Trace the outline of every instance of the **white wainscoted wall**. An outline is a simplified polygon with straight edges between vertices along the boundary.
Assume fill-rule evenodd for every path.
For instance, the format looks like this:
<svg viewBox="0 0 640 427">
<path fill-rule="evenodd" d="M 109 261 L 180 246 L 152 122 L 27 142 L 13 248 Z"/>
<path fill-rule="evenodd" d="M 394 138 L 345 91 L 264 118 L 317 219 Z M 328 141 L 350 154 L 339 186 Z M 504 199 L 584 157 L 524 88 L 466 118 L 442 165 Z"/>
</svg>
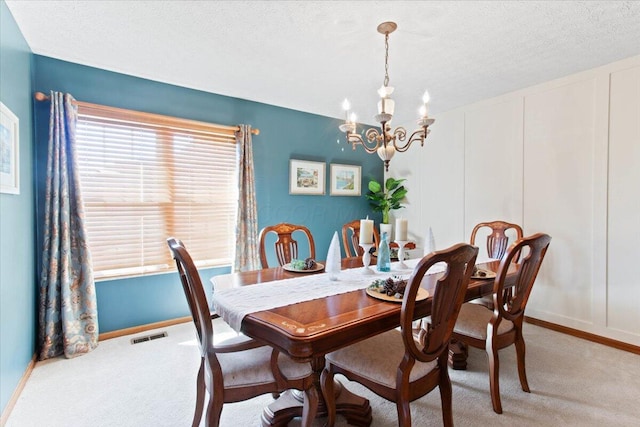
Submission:
<svg viewBox="0 0 640 427">
<path fill-rule="evenodd" d="M 396 213 L 408 219 L 410 236 L 422 245 L 427 229 L 432 228 L 438 249 L 469 239 L 472 229 L 477 222 L 503 220 L 522 224 L 525 235 L 546 231 L 553 239 L 527 308 L 527 316 L 634 345 L 640 345 L 640 163 L 640 55 L 597 68 L 470 105 L 438 115 L 425 147 L 415 146 L 393 158 L 388 176 L 407 178 L 408 196 L 407 208 Z"/>
</svg>

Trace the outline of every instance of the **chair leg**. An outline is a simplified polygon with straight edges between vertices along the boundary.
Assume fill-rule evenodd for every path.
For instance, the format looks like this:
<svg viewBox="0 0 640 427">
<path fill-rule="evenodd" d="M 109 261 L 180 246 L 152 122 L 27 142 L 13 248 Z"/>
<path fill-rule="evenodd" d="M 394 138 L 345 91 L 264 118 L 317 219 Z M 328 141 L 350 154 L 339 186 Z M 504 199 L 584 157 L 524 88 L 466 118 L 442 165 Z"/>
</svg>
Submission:
<svg viewBox="0 0 640 427">
<path fill-rule="evenodd" d="M 493 408 L 495 413 L 501 414 L 502 412 L 501 402 L 499 388 L 499 368 L 498 349 L 493 345 L 493 341 L 489 335 L 486 342 L 486 351 L 488 356 L 489 364 L 490 390 Z"/>
<path fill-rule="evenodd" d="M 402 427 L 411 427 L 411 419 L 410 404 L 409 400 L 404 398 L 405 397 L 401 397 L 397 400 L 396 404 L 398 416 L 398 425 Z"/>
<path fill-rule="evenodd" d="M 411 401 L 409 387 L 410 389 L 409 378 L 411 369 L 414 365 L 414 361 L 406 362 L 406 358 L 399 366 L 396 380 L 395 395 L 396 406 L 398 417 L 398 425 L 401 427 L 411 427 L 412 424 L 410 406 Z"/>
<path fill-rule="evenodd" d="M 441 400 L 443 423 L 444 427 L 453 427 L 452 404 L 452 387 L 449 375 L 448 376 L 447 356 L 448 350 L 444 355 L 439 358 L 438 362 L 440 366 L 440 371 L 439 388 Z"/>
<path fill-rule="evenodd" d="M 517 336 L 515 343 L 516 350 L 518 371 L 519 377 L 521 384 L 522 390 L 526 392 L 530 392 L 526 375 L 525 362 L 525 341 L 520 331 Z"/>
<path fill-rule="evenodd" d="M 327 421 L 325 425 L 327 427 L 333 427 L 335 423 L 336 419 L 336 406 L 334 386 L 334 377 L 333 373 L 328 368 L 324 368 L 321 374 L 321 386 L 323 397 L 324 397 L 327 414 Z"/>
<path fill-rule="evenodd" d="M 219 427 L 220 420 L 221 414 L 223 407 L 223 401 L 221 398 L 217 398 L 217 396 L 211 396 L 210 394 L 206 414 L 206 427 Z"/>
<path fill-rule="evenodd" d="M 204 358 L 201 358 L 201 362 L 199 370 L 197 375 L 196 388 L 196 404 L 193 421 L 192 423 L 192 427 L 199 427 L 203 412 L 206 393 L 204 378 Z"/>
</svg>

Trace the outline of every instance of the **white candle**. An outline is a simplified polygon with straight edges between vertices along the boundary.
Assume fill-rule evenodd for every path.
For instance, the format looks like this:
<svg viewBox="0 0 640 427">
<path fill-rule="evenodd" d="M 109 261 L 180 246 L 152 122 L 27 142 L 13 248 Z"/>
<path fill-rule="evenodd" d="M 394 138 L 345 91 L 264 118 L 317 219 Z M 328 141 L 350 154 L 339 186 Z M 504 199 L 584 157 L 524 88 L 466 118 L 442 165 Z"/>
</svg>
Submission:
<svg viewBox="0 0 640 427">
<path fill-rule="evenodd" d="M 342 104 L 342 108 L 343 108 L 345 112 L 346 121 L 348 124 L 349 120 L 349 115 L 350 105 L 349 101 L 345 98 Z"/>
<path fill-rule="evenodd" d="M 367 216 L 367 219 L 360 219 L 360 231 L 359 240 L 360 244 L 373 244 L 373 232 L 374 220 L 369 220 Z"/>
<path fill-rule="evenodd" d="M 397 219 L 396 220 L 396 240 L 401 241 L 407 241 L 408 220 L 403 218 L 399 218 Z"/>
<path fill-rule="evenodd" d="M 422 99 L 423 101 L 423 105 L 420 110 L 421 117 L 425 117 L 424 118 L 428 117 L 428 113 L 429 105 L 428 105 L 430 98 L 428 91 L 425 91 L 425 92 Z"/>
</svg>

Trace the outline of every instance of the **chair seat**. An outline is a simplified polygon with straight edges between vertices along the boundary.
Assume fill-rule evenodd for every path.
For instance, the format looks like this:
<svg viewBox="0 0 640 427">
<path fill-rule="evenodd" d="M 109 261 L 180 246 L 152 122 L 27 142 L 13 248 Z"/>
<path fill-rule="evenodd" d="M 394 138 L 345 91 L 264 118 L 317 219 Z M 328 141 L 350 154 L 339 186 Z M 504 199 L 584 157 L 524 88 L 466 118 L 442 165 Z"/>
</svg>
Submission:
<svg viewBox="0 0 640 427">
<path fill-rule="evenodd" d="M 478 304 L 484 306 L 492 311 L 493 307 L 493 299 L 492 295 L 488 295 L 469 301 L 469 303 L 474 304 Z"/>
<path fill-rule="evenodd" d="M 227 353 L 217 353 L 217 357 L 222 369 L 225 388 L 255 386 L 274 382 L 274 377 L 270 367 L 270 361 L 273 348 L 269 346 L 265 346 L 237 352 Z M 310 363 L 304 363 L 296 362 L 285 355 L 279 353 L 278 363 L 284 376 L 291 380 L 301 379 L 307 377 L 312 374 Z M 246 336 L 238 336 L 223 341 L 216 345 L 220 346 L 240 343 L 249 340 Z"/>
<path fill-rule="evenodd" d="M 486 340 L 487 336 L 487 326 L 493 315 L 493 311 L 488 309 L 484 305 L 473 303 L 466 303 L 462 305 L 456 324 L 454 328 L 454 333 L 457 333 L 481 340 Z M 513 323 L 509 320 L 504 319 L 500 322 L 497 333 L 499 335 L 510 332 L 514 327 Z"/>
<path fill-rule="evenodd" d="M 396 378 L 398 366 L 404 356 L 405 348 L 401 333 L 394 329 L 328 354 L 325 358 L 336 366 L 346 369 L 356 374 L 375 382 L 391 388 L 396 388 Z M 426 363 L 417 363 L 413 368 L 410 375 L 410 382 L 425 376 L 436 367 L 437 360 Z"/>
</svg>

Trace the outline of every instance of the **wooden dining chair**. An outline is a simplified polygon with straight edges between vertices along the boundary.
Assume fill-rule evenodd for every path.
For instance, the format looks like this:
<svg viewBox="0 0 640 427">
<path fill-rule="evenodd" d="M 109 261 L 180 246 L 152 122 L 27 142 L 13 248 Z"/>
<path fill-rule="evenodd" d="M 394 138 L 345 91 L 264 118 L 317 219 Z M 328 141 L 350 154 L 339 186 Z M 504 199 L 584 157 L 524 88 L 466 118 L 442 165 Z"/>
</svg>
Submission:
<svg viewBox="0 0 640 427">
<path fill-rule="evenodd" d="M 356 219 L 343 225 L 342 230 L 342 239 L 346 257 L 356 257 L 364 255 L 364 250 L 359 246 L 360 224 L 360 220 Z M 377 230 L 374 226 L 373 231 L 374 248 L 377 248 L 379 241 L 379 235 Z"/>
<path fill-rule="evenodd" d="M 502 259 L 505 254 L 508 247 L 510 239 L 507 232 L 511 230 L 515 233 L 515 237 L 510 240 L 513 242 L 523 238 L 523 229 L 517 224 L 497 220 L 499 221 L 485 222 L 477 224 L 472 231 L 470 239 L 470 244 L 475 245 L 476 238 L 479 231 L 485 228 L 489 228 L 491 233 L 487 235 L 486 241 L 487 255 L 492 258 L 497 259 Z M 485 305 L 488 309 L 493 309 L 493 300 L 491 296 L 485 296 L 471 301 L 474 303 Z M 519 259 L 519 254 L 514 257 L 512 262 L 517 263 Z M 511 291 L 508 288 L 507 294 Z M 505 295 L 506 299 L 510 295 Z"/>
<path fill-rule="evenodd" d="M 523 230 L 519 225 L 503 221 L 493 221 L 491 222 L 483 222 L 476 225 L 472 231 L 470 240 L 470 244 L 475 245 L 475 242 L 478 231 L 484 228 L 488 228 L 492 231 L 487 237 L 486 241 L 487 253 L 488 256 L 495 259 L 500 259 L 504 256 L 509 245 L 509 237 L 506 232 L 512 229 L 515 233 L 515 237 L 514 241 L 521 239 L 523 236 Z M 513 263 L 518 261 L 518 257 L 514 257 Z"/>
<path fill-rule="evenodd" d="M 275 245 L 275 249 L 276 257 L 280 266 L 290 263 L 292 259 L 298 258 L 298 243 L 291 235 L 297 231 L 305 234 L 308 242 L 308 252 L 310 257 L 315 259 L 315 245 L 313 237 L 308 228 L 302 225 L 286 223 L 279 224 L 265 227 L 260 231 L 259 238 L 259 251 L 262 268 L 269 268 L 265 245 L 268 233 L 274 233 L 278 236 Z"/>
<path fill-rule="evenodd" d="M 452 405 L 452 389 L 447 367 L 448 342 L 465 295 L 479 248 L 461 243 L 448 249 L 431 253 L 420 260 L 408 281 L 401 307 L 400 330 L 394 329 L 328 354 L 326 358 L 326 365 L 321 377 L 321 384 L 328 412 L 328 426 L 334 426 L 336 413 L 333 376 L 338 373 L 365 386 L 378 395 L 396 403 L 399 426 L 411 426 L 410 402 L 425 395 L 438 386 L 441 395 L 443 421 L 445 426 L 453 426 Z M 437 281 L 431 304 L 431 318 L 416 342 L 412 328 L 414 317 L 416 295 L 427 270 L 438 262 L 446 263 L 446 273 Z"/>
<path fill-rule="evenodd" d="M 525 308 L 534 283 L 552 237 L 546 234 L 539 233 L 520 239 L 509 247 L 499 266 L 493 289 L 493 310 L 479 304 L 465 303 L 461 309 L 453 333 L 453 338 L 470 346 L 486 350 L 489 362 L 490 391 L 493 408 L 496 413 L 502 413 L 499 385 L 499 367 L 498 350 L 515 344 L 519 378 L 523 391 L 529 392 L 525 368 L 525 343 L 522 332 Z M 513 292 L 505 297 L 505 281 L 510 265 L 519 254 L 525 254 L 519 263 L 514 283 Z"/>
<path fill-rule="evenodd" d="M 223 404 L 246 400 L 267 393 L 277 393 L 289 389 L 307 390 L 313 387 L 311 364 L 296 362 L 271 347 L 242 335 L 214 345 L 214 333 L 211 314 L 204 289 L 198 271 L 182 242 L 170 237 L 167 242 L 176 264 L 188 305 L 192 315 L 197 334 L 201 357 L 200 365 L 196 381 L 196 406 L 191 427 L 199 427 L 206 401 L 206 426 L 219 426 Z M 310 422 L 310 414 L 315 413 L 318 405 L 317 393 L 306 393 L 302 417 Z"/>
</svg>

